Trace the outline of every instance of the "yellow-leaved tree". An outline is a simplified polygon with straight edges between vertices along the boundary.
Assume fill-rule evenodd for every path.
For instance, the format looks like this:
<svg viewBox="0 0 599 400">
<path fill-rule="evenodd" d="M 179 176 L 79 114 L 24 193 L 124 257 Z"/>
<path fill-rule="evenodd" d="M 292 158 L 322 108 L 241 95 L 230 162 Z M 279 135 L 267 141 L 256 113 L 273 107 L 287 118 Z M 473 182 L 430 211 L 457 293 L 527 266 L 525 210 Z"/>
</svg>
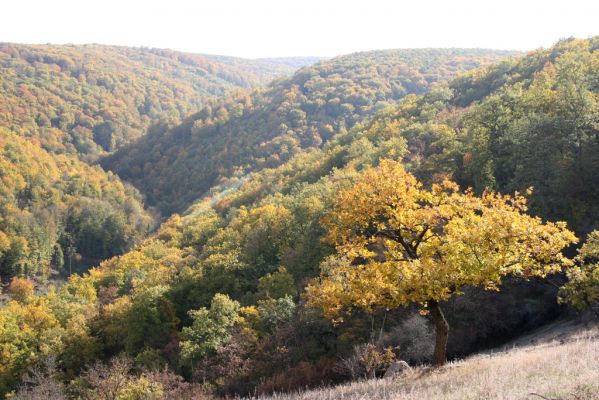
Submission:
<svg viewBox="0 0 599 400">
<path fill-rule="evenodd" d="M 544 222 L 539 218 L 527 215 L 526 199 L 517 193 L 513 196 L 490 193 L 477 197 L 472 191 L 460 192 L 456 183 L 446 180 L 427 189 L 399 163 L 391 160 L 382 160 L 378 168 L 368 168 L 353 187 L 340 193 L 335 200 L 333 212 L 323 221 L 329 232 L 327 239 L 336 245 L 337 253 L 321 264 L 321 276 L 308 286 L 307 295 L 311 304 L 322 307 L 326 316 L 332 319 L 340 318 L 341 312 L 356 307 L 370 311 L 377 307 L 394 308 L 414 302 L 420 303 L 432 316 L 436 330 L 434 365 L 445 364 L 449 327 L 439 303 L 461 293 L 461 289 L 466 285 L 482 287 L 489 290 L 498 290 L 503 276 L 514 275 L 526 278 L 537 276 L 541 277 L 573 264 L 561 252 L 564 247 L 577 241 L 575 235 L 567 229 L 564 222 Z"/>
</svg>

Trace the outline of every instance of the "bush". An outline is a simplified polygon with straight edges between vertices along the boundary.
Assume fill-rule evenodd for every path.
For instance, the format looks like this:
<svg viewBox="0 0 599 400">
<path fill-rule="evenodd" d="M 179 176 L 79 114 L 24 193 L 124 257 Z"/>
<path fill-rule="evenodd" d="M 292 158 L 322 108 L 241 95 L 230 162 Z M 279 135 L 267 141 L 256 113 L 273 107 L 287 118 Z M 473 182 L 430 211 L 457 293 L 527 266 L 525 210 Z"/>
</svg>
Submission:
<svg viewBox="0 0 599 400">
<path fill-rule="evenodd" d="M 276 392 L 289 392 L 289 391 L 330 384 L 339 380 L 339 373 L 337 372 L 336 363 L 332 360 L 327 358 L 323 358 L 315 363 L 311 363 L 303 361 L 296 366 L 288 369 L 284 372 L 278 373 L 270 377 L 263 380 L 257 386 L 255 390 L 258 395 L 268 394 Z"/>
<path fill-rule="evenodd" d="M 67 398 L 65 385 L 59 380 L 57 367 L 55 358 L 52 357 L 47 359 L 43 365 L 30 368 L 28 372 L 23 378 L 23 382 L 16 392 L 6 398 L 13 400 L 44 400 L 48 399 L 59 400 L 66 400 Z"/>
<path fill-rule="evenodd" d="M 14 277 L 11 281 L 8 289 L 8 293 L 11 298 L 16 301 L 20 303 L 25 303 L 34 293 L 34 285 L 32 281 L 26 278 Z"/>
<path fill-rule="evenodd" d="M 360 377 L 367 378 L 374 378 L 378 375 L 382 374 L 396 358 L 395 354 L 392 347 L 383 348 L 370 343 L 354 346 L 352 354 L 348 357 L 342 358 L 340 363 L 337 364 L 337 371 L 349 375 L 353 380 Z"/>
<path fill-rule="evenodd" d="M 434 332 L 428 320 L 419 314 L 415 314 L 404 321 L 385 335 L 382 341 L 382 345 L 387 346 L 395 346 L 395 351 L 399 359 L 401 359 L 411 364 L 419 364 L 430 361 L 432 357 L 434 346 Z"/>
</svg>

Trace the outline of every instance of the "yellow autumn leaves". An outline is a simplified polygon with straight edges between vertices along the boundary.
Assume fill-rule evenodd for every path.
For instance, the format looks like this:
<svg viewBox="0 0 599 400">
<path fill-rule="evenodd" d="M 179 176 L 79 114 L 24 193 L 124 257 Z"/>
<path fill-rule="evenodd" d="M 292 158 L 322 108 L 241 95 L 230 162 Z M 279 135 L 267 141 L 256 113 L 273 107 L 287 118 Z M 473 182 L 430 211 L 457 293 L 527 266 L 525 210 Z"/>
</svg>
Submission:
<svg viewBox="0 0 599 400">
<path fill-rule="evenodd" d="M 368 310 L 378 307 L 392 308 L 409 303 L 446 300 L 466 285 L 497 289 L 505 275 L 517 275 L 525 278 L 547 275 L 573 263 L 560 253 L 564 247 L 577 241 L 575 235 L 561 222 L 545 222 L 538 218 L 526 214 L 526 199 L 518 193 L 512 196 L 490 193 L 477 197 L 472 191 L 460 192 L 457 184 L 448 180 L 427 189 L 398 162 L 383 159 L 378 168 L 368 168 L 353 187 L 339 194 L 334 203 L 334 211 L 323 221 L 329 232 L 327 239 L 336 246 L 337 253 L 323 263 L 321 277 L 307 288 L 311 303 L 322 307 L 328 317 L 337 318 L 343 309 L 356 307 Z"/>
</svg>

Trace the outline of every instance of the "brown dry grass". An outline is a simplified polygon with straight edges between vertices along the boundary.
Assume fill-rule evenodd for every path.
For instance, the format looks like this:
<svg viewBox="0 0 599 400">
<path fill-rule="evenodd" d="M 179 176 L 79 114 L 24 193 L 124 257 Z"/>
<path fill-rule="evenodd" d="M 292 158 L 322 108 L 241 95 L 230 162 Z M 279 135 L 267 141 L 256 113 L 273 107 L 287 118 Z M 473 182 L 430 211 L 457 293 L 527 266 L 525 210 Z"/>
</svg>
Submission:
<svg viewBox="0 0 599 400">
<path fill-rule="evenodd" d="M 531 399 L 588 400 L 599 399 L 599 329 L 596 327 L 572 333 L 556 341 L 554 336 L 545 342 L 536 337 L 533 344 L 522 347 L 515 347 L 505 351 L 476 355 L 461 361 L 453 362 L 440 369 L 416 368 L 411 374 L 392 380 L 381 379 L 356 382 L 331 388 L 326 388 L 291 394 L 281 394 L 259 398 L 263 400 L 301 400 L 326 399 L 361 400 L 397 399 L 405 400 L 444 399 Z"/>
</svg>

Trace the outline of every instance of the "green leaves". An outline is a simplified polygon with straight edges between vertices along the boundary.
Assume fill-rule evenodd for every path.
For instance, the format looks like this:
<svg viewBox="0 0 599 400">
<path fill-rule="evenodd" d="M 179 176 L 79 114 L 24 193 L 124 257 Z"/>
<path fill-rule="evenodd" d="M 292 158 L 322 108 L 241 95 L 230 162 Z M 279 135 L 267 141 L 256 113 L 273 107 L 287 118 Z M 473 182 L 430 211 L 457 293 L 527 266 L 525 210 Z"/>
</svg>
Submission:
<svg viewBox="0 0 599 400">
<path fill-rule="evenodd" d="M 0 206 L 0 275 L 5 279 L 16 275 L 48 277 L 51 268 L 58 269 L 67 266 L 67 272 L 76 271 L 78 266 L 85 267 L 109 257 L 122 253 L 141 239 L 152 225 L 152 219 L 144 210 L 135 190 L 126 186 L 113 175 L 64 155 L 52 155 L 36 145 L 0 127 L 0 194 L 3 200 Z"/>
<path fill-rule="evenodd" d="M 292 298 L 297 294 L 297 290 L 295 284 L 293 276 L 288 272 L 285 267 L 281 267 L 275 272 L 266 274 L 258 280 L 258 288 L 257 297 L 262 300 L 269 299 L 277 299 L 288 296 Z"/>
<path fill-rule="evenodd" d="M 216 294 L 212 300 L 210 309 L 204 308 L 188 312 L 193 321 L 192 326 L 183 328 L 181 335 L 181 362 L 185 365 L 192 365 L 200 359 L 209 355 L 216 351 L 220 346 L 228 342 L 230 335 L 230 330 L 237 320 L 239 308 L 239 303 L 230 299 L 227 295 L 220 294 Z"/>
<path fill-rule="evenodd" d="M 580 310 L 589 309 L 599 312 L 599 231 L 594 231 L 588 235 L 587 239 L 583 245 L 579 250 L 577 258 L 577 265 L 567 272 L 568 283 L 560 288 L 560 301 L 571 304 Z"/>
<path fill-rule="evenodd" d="M 243 177 L 248 173 L 278 166 L 288 161 L 303 150 L 320 147 L 338 134 L 342 133 L 410 94 L 420 94 L 432 87 L 435 82 L 444 81 L 462 71 L 503 58 L 508 53 L 482 50 L 440 49 L 377 51 L 337 57 L 300 70 L 291 78 L 277 81 L 264 90 L 251 93 L 236 93 L 214 102 L 176 127 L 160 129 L 161 133 L 148 135 L 129 148 L 123 148 L 103 161 L 103 165 L 136 184 L 147 196 L 149 204 L 158 205 L 164 213 L 181 212 L 224 178 Z M 406 150 L 402 140 L 391 140 L 382 148 L 353 148 L 350 152 L 360 154 L 361 149 L 363 162 L 375 162 L 384 150 L 400 155 Z"/>
</svg>

